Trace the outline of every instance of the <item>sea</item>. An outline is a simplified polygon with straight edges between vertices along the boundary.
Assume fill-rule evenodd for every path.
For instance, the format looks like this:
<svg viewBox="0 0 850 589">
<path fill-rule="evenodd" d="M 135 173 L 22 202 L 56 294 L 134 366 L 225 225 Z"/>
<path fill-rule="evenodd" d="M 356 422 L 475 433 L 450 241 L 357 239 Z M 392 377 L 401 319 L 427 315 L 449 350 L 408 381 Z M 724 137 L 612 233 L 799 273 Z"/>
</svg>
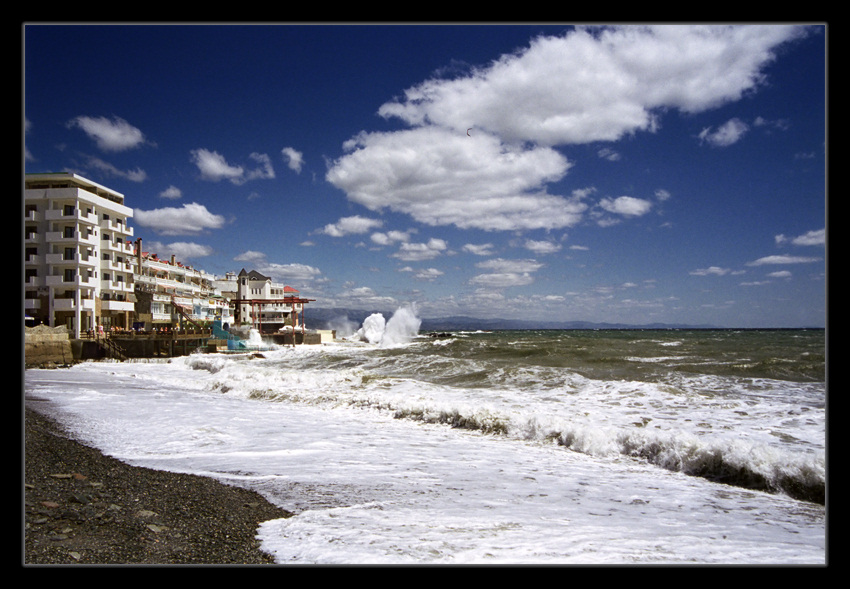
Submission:
<svg viewBox="0 0 850 589">
<path fill-rule="evenodd" d="M 404 306 L 388 319 L 377 313 L 325 345 L 276 346 L 272 344 L 242 353 L 197 353 L 172 359 L 86 362 L 64 369 L 28 369 L 23 377 L 27 403 L 37 403 L 83 442 L 129 464 L 208 477 L 253 490 L 295 515 L 262 523 L 256 532 L 263 549 L 283 565 L 827 565 L 825 330 L 549 330 L 422 332 L 414 311 Z"/>
</svg>

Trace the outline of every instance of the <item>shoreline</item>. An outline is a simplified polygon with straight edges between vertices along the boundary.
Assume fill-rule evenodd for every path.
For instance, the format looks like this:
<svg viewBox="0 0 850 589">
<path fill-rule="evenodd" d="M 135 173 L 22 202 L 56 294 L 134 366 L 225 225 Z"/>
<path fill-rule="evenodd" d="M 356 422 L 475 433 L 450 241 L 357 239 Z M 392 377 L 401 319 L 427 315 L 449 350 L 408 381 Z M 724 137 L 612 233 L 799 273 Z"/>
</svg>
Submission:
<svg viewBox="0 0 850 589">
<path fill-rule="evenodd" d="M 129 465 L 77 441 L 39 405 L 39 399 L 25 398 L 24 433 L 24 535 L 22 561 L 26 565 L 274 565 L 273 556 L 261 550 L 256 534 L 261 522 L 293 515 L 274 505 L 255 492 L 197 475 L 174 473 Z"/>
</svg>

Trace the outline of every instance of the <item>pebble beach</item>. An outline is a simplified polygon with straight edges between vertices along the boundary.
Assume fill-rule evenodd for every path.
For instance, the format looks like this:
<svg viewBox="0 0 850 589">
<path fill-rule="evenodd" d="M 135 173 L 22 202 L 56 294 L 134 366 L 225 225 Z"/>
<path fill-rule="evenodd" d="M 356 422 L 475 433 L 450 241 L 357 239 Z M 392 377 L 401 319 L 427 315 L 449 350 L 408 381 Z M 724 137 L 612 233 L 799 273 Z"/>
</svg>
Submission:
<svg viewBox="0 0 850 589">
<path fill-rule="evenodd" d="M 24 535 L 22 560 L 25 566 L 56 565 L 274 565 L 273 557 L 261 551 L 255 535 L 260 522 L 290 516 L 288 512 L 271 504 L 255 492 L 226 485 L 206 477 L 166 472 L 131 466 L 75 441 L 39 405 L 40 401 L 27 399 L 24 420 Z"/>
</svg>

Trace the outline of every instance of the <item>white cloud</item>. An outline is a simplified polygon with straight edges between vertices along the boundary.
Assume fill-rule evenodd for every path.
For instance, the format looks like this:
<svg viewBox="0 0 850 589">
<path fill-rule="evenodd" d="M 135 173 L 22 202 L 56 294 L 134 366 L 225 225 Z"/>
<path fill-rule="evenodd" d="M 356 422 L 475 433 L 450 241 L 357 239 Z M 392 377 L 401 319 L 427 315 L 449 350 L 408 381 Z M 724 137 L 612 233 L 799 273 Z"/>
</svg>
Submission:
<svg viewBox="0 0 850 589">
<path fill-rule="evenodd" d="M 111 176 L 122 178 L 135 182 L 142 182 L 148 178 L 146 172 L 138 168 L 134 170 L 120 170 L 115 166 L 97 157 L 89 157 L 86 164 L 101 172 Z"/>
<path fill-rule="evenodd" d="M 145 143 L 144 134 L 137 128 L 120 117 L 115 117 L 111 120 L 105 117 L 78 116 L 67 123 L 70 128 L 79 127 L 92 139 L 101 150 L 111 152 L 117 152 L 135 148 Z"/>
<path fill-rule="evenodd" d="M 383 104 L 377 112 L 385 118 L 398 118 L 411 128 L 387 133 L 362 133 L 344 144 L 348 153 L 331 164 L 326 179 L 347 194 L 349 199 L 374 211 L 386 209 L 410 215 L 423 224 L 510 231 L 571 227 L 580 221 L 587 208 L 577 195 L 567 197 L 547 193 L 547 186 L 562 179 L 573 164 L 551 147 L 617 139 L 638 132 L 654 132 L 664 111 L 674 109 L 692 113 L 718 107 L 757 89 L 765 81 L 761 69 L 772 60 L 777 46 L 802 34 L 803 29 L 791 26 L 679 25 L 579 28 L 562 36 L 535 38 L 527 48 L 503 57 L 464 76 L 430 79 L 406 90 L 402 98 Z M 471 126 L 477 132 L 466 135 Z"/>
<path fill-rule="evenodd" d="M 629 196 L 622 196 L 615 198 L 603 198 L 599 204 L 605 210 L 611 213 L 628 216 L 640 216 L 645 214 L 652 208 L 652 203 L 649 201 Z"/>
<path fill-rule="evenodd" d="M 705 276 L 712 275 L 721 276 L 725 275 L 731 271 L 728 269 L 715 266 L 712 266 L 707 268 L 702 269 L 698 269 L 690 272 L 691 275 L 700 276 Z"/>
<path fill-rule="evenodd" d="M 257 271 L 272 278 L 277 281 L 285 283 L 298 283 L 302 284 L 316 279 L 321 275 L 321 271 L 317 268 L 308 265 L 296 263 L 285 264 L 271 263 L 267 263 L 258 266 Z"/>
<path fill-rule="evenodd" d="M 253 170 L 249 170 L 246 176 L 246 180 L 261 179 L 275 179 L 275 173 L 270 158 L 267 154 L 255 153 L 251 153 L 249 157 L 259 163 L 260 167 Z"/>
<path fill-rule="evenodd" d="M 376 244 L 383 246 L 390 245 L 394 243 L 405 242 L 409 241 L 410 237 L 410 232 L 404 232 L 396 230 L 392 230 L 387 232 L 376 232 L 371 235 L 371 240 Z"/>
<path fill-rule="evenodd" d="M 706 127 L 699 135 L 699 139 L 717 147 L 726 147 L 739 141 L 748 130 L 749 126 L 739 119 L 734 118 L 721 125 L 716 131 Z"/>
<path fill-rule="evenodd" d="M 357 215 L 339 219 L 336 223 L 326 225 L 320 232 L 333 237 L 341 237 L 350 234 L 361 234 L 366 233 L 382 225 L 382 221 L 375 219 L 371 219 Z"/>
<path fill-rule="evenodd" d="M 406 91 L 403 100 L 384 104 L 378 112 L 385 117 L 398 117 L 412 125 L 435 124 L 460 131 L 470 127 L 494 133 L 508 141 L 554 145 L 616 140 L 635 131 L 655 129 L 657 109 L 674 108 L 690 113 L 704 111 L 741 98 L 764 82 L 760 69 L 773 59 L 773 50 L 780 44 L 800 35 L 802 30 L 793 26 L 673 25 L 644 26 L 629 25 L 620 27 L 582 28 L 558 37 L 538 37 L 524 50 L 504 56 L 488 66 L 474 70 L 469 76 L 449 80 L 431 79 Z"/>
<path fill-rule="evenodd" d="M 170 258 L 173 254 L 176 260 L 184 262 L 211 255 L 214 251 L 212 247 L 191 242 L 174 242 L 167 244 L 155 241 L 144 243 L 144 250 L 156 253 L 161 258 Z"/>
<path fill-rule="evenodd" d="M 284 147 L 282 150 L 283 160 L 287 162 L 288 167 L 297 173 L 300 173 L 304 163 L 303 157 L 303 153 L 291 147 Z"/>
<path fill-rule="evenodd" d="M 463 251 L 476 255 L 481 256 L 488 256 L 493 254 L 493 244 L 489 243 L 484 244 L 465 244 L 462 248 Z"/>
<path fill-rule="evenodd" d="M 447 248 L 446 242 L 442 239 L 432 238 L 426 243 L 402 243 L 398 252 L 392 256 L 405 261 L 420 261 L 433 259 L 441 255 Z"/>
<path fill-rule="evenodd" d="M 820 246 L 825 245 L 825 229 L 811 231 L 792 239 L 790 241 L 793 245 L 804 246 Z M 789 241 L 789 238 L 783 235 L 777 235 L 775 238 L 777 244 L 781 244 Z"/>
<path fill-rule="evenodd" d="M 190 151 L 190 160 L 198 167 L 202 179 L 216 182 L 222 180 L 227 180 L 239 186 L 250 180 L 275 178 L 275 173 L 269 155 L 253 152 L 248 157 L 258 163 L 258 167 L 247 170 L 244 166 L 231 164 L 218 152 L 202 148 Z"/>
<path fill-rule="evenodd" d="M 244 169 L 240 166 L 235 166 L 228 164 L 223 156 L 214 151 L 202 148 L 190 151 L 192 162 L 197 166 L 201 173 L 203 179 L 215 181 L 226 179 L 236 182 L 240 181 L 244 173 Z"/>
<path fill-rule="evenodd" d="M 776 278 L 789 278 L 793 275 L 790 271 L 784 270 L 783 271 L 779 271 L 773 272 L 768 274 L 769 277 Z"/>
<path fill-rule="evenodd" d="M 788 255 L 774 255 L 770 256 L 767 256 L 746 264 L 749 266 L 771 265 L 778 264 L 785 264 L 808 263 L 821 261 L 821 258 L 815 257 L 792 256 Z"/>
<path fill-rule="evenodd" d="M 429 268 L 427 269 L 421 270 L 415 273 L 414 277 L 418 280 L 432 281 L 445 273 L 439 269 L 433 268 Z"/>
<path fill-rule="evenodd" d="M 524 242 L 524 247 L 529 250 L 538 254 L 547 254 L 554 253 L 562 249 L 561 245 L 551 241 L 537 241 L 529 239 Z"/>
<path fill-rule="evenodd" d="M 586 207 L 578 198 L 566 198 L 545 193 L 544 185 L 562 178 L 570 166 L 566 158 L 551 148 L 533 148 L 523 149 L 506 146 L 493 137 L 482 133 L 473 138 L 443 129 L 429 127 L 391 133 L 361 134 L 346 145 L 352 151 L 335 162 L 327 174 L 327 180 L 347 193 L 349 199 L 374 211 L 386 209 L 410 215 L 419 222 L 430 225 L 455 225 L 461 228 L 477 228 L 487 230 L 507 230 L 566 227 L 577 223 Z"/>
<path fill-rule="evenodd" d="M 264 253 L 256 251 L 248 250 L 234 257 L 234 261 L 243 262 L 256 263 L 262 261 L 266 259 L 266 255 Z"/>
<path fill-rule="evenodd" d="M 517 286 L 524 286 L 535 282 L 532 274 L 545 265 L 532 259 L 516 260 L 509 260 L 498 258 L 477 263 L 476 267 L 486 270 L 490 270 L 491 272 L 480 274 L 470 279 L 469 283 L 481 287 L 499 289 Z"/>
<path fill-rule="evenodd" d="M 208 229 L 217 229 L 222 227 L 225 221 L 224 217 L 209 212 L 205 206 L 197 203 L 191 203 L 179 208 L 169 207 L 147 211 L 135 209 L 133 220 L 141 226 L 149 228 L 162 235 L 173 235 L 196 234 Z"/>
<path fill-rule="evenodd" d="M 182 196 L 182 191 L 178 188 L 172 185 L 171 185 L 159 194 L 160 198 L 171 199 L 180 199 Z"/>
</svg>

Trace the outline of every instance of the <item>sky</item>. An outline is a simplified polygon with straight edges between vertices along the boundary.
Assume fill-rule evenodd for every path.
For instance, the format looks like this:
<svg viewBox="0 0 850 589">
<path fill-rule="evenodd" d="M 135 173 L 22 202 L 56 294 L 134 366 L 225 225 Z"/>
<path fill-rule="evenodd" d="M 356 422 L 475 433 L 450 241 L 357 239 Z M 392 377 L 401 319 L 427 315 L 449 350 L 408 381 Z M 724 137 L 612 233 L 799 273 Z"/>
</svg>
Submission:
<svg viewBox="0 0 850 589">
<path fill-rule="evenodd" d="M 824 327 L 826 322 L 826 60 L 827 26 L 820 24 L 364 24 L 97 24 L 23 24 L 22 161 L 26 173 L 70 171 L 122 193 L 134 213 L 130 223 L 145 249 L 216 275 L 252 269 L 299 290 L 316 307 L 385 312 L 410 303 L 424 319 L 454 316 L 637 324 L 668 323 L 725 327 Z"/>
</svg>

